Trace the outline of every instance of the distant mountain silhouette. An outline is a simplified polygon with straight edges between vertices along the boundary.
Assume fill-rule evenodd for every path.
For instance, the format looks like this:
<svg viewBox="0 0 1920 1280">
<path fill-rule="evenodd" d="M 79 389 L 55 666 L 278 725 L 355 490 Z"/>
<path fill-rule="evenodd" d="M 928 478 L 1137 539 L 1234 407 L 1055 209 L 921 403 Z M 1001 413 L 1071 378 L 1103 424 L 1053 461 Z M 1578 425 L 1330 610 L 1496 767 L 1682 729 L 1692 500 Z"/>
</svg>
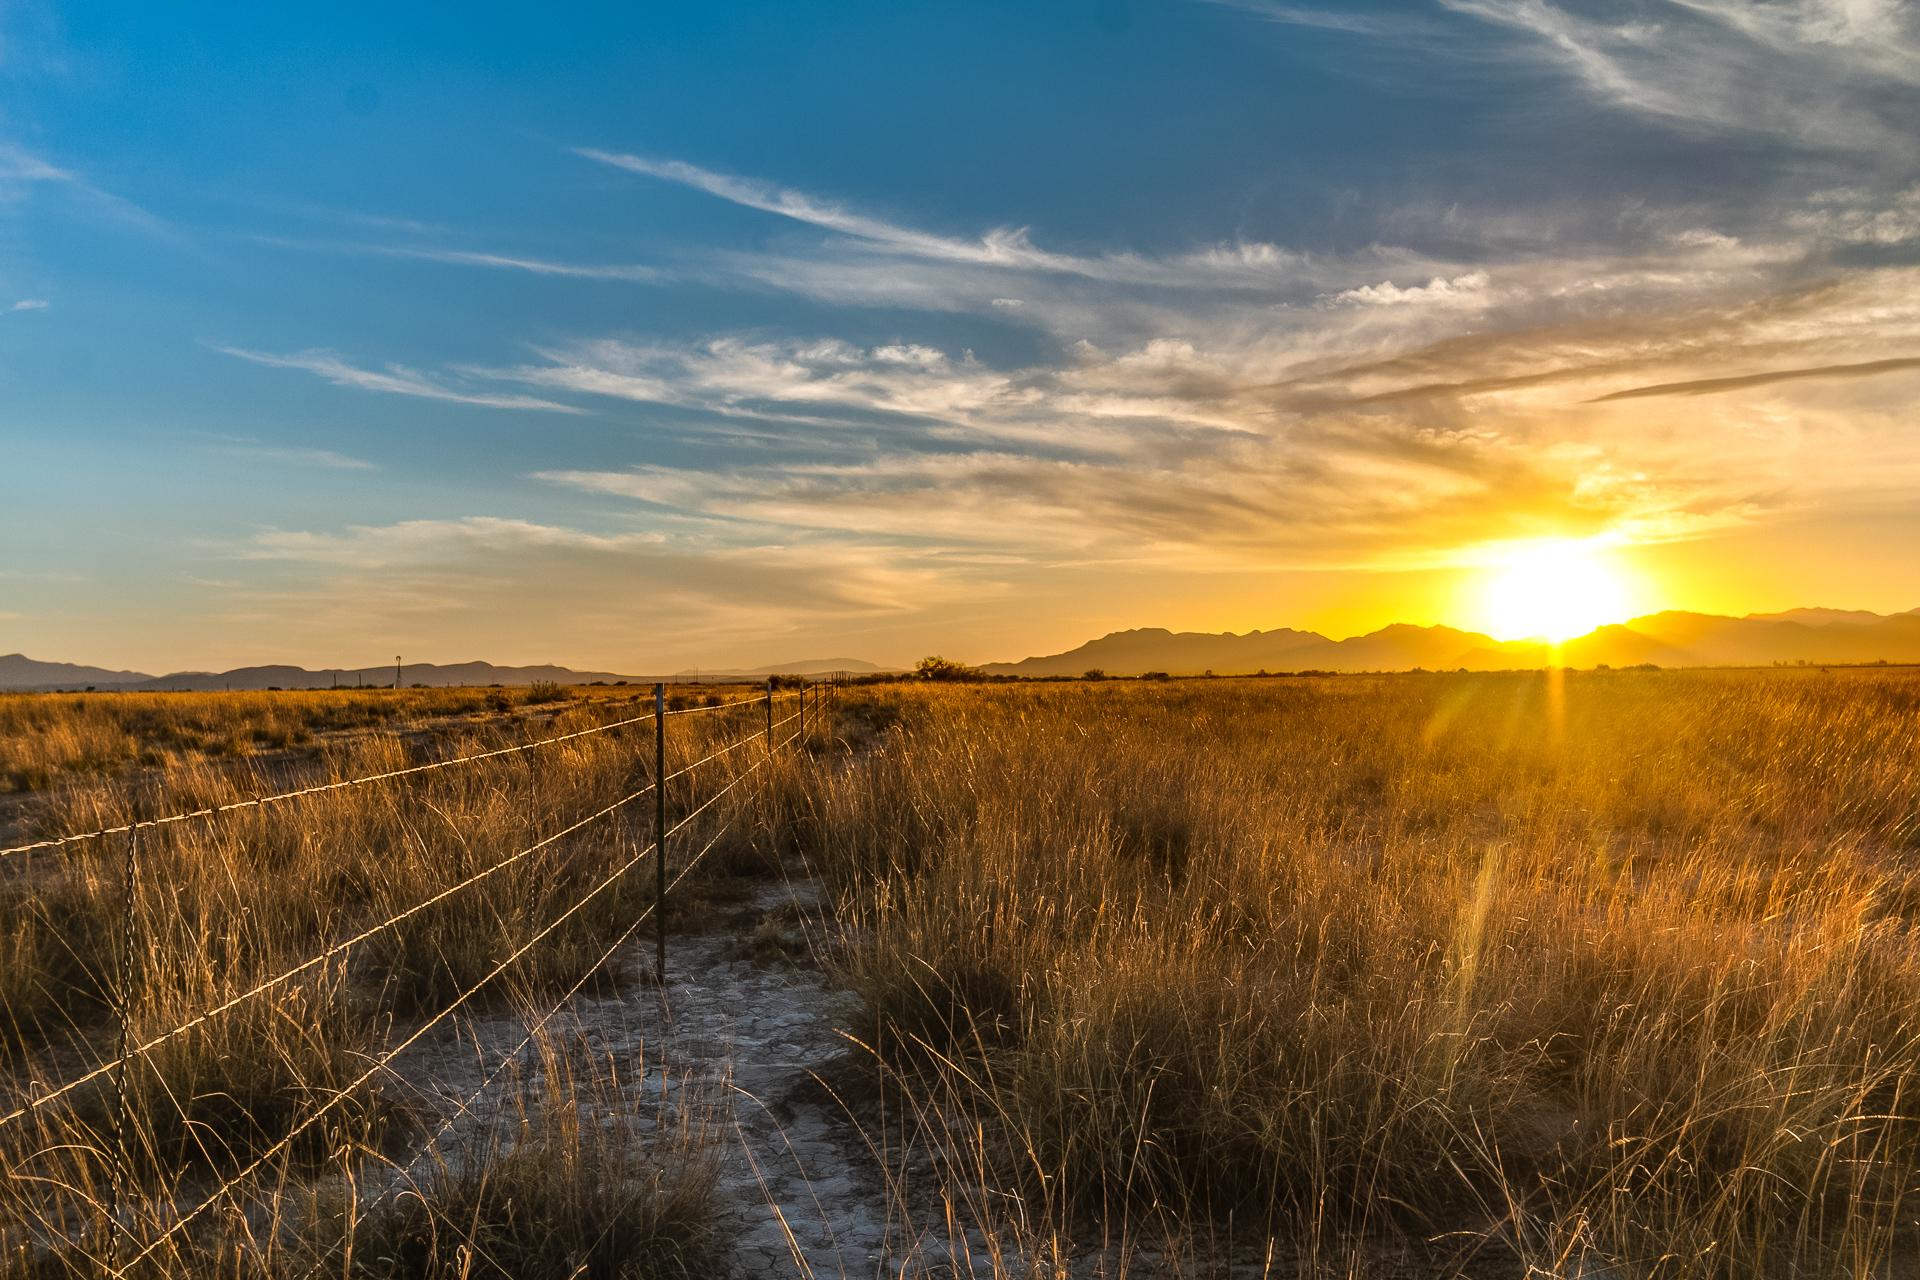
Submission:
<svg viewBox="0 0 1920 1280">
<path fill-rule="evenodd" d="M 250 666 L 220 672 L 182 671 L 156 677 L 137 672 L 113 672 L 70 664 L 39 662 L 13 654 L 0 660 L 0 688 L 17 690 L 98 688 L 131 691 L 198 691 L 386 687 L 392 686 L 396 674 L 393 665 L 355 669 L 310 669 L 289 665 Z M 540 681 L 574 684 L 602 681 L 641 682 L 641 678 L 547 665 L 522 667 L 498 666 L 483 661 L 446 665 L 426 663 L 403 664 L 401 683 L 434 686 L 528 685 Z"/>
<path fill-rule="evenodd" d="M 321 689 L 335 687 L 392 687 L 396 669 L 391 665 L 352 669 L 311 669 L 286 664 L 243 667 L 221 672 L 175 672 L 126 687 L 137 690 L 174 690 L 197 691 L 288 689 Z M 556 665 L 500 666 L 482 660 L 455 664 L 407 663 L 401 667 L 400 680 L 406 686 L 450 687 L 499 685 L 522 686 L 540 682 L 567 684 L 606 682 L 650 683 L 653 678 L 604 672 L 580 671 Z"/>
<path fill-rule="evenodd" d="M 1797 608 L 1775 613 L 1746 615 L 1748 620 L 1797 622 L 1809 625 L 1856 624 L 1869 624 L 1883 620 L 1882 616 L 1865 610 L 1844 610 L 1825 608 Z"/>
<path fill-rule="evenodd" d="M 864 660 L 851 658 L 826 658 L 785 663 L 762 667 L 717 669 L 696 668 L 679 671 L 668 679 L 679 681 L 762 678 L 773 675 L 829 676 L 834 675 L 865 675 L 898 672 L 900 668 L 888 668 Z"/>
<path fill-rule="evenodd" d="M 158 676 L 132 671 L 115 671 L 58 662 L 41 662 L 16 654 L 0 657 L 0 689 L 17 690 L 81 689 L 89 687 L 130 691 L 198 691 L 386 687 L 392 686 L 396 674 L 392 665 L 352 669 L 333 668 L 314 670 L 292 665 L 249 666 L 221 672 L 185 671 Z M 649 683 L 656 678 L 577 670 L 555 665 L 513 667 L 478 661 L 455 664 L 407 663 L 401 669 L 402 684 L 435 686 L 522 686 L 544 681 L 566 684 L 605 682 Z"/>
<path fill-rule="evenodd" d="M 62 662 L 46 662 L 30 659 L 21 654 L 0 655 L 0 689 L 32 689 L 53 687 L 118 686 L 150 680 L 149 674 L 133 671 L 115 671 L 102 668 Z"/>
<path fill-rule="evenodd" d="M 1555 663 L 1575 667 L 1640 665 L 1681 666 L 1920 662 L 1920 610 L 1888 616 L 1862 611 L 1812 608 L 1741 618 L 1674 611 L 1659 613 L 1596 629 L 1555 649 L 1537 641 L 1499 641 L 1487 635 L 1447 627 L 1396 624 L 1343 640 L 1291 629 L 1233 634 L 1175 632 L 1154 628 L 1116 632 L 1063 653 L 985 666 L 989 674 L 1032 676 L 1080 675 L 1094 668 L 1119 677 L 1160 671 L 1170 674 L 1248 674 L 1260 671 L 1365 671 L 1535 668 Z"/>
<path fill-rule="evenodd" d="M 0 690 L 25 691 L 53 690 L 196 691 L 392 687 L 395 669 L 390 665 L 352 669 L 336 668 L 312 669 L 291 665 L 248 666 L 220 672 L 182 671 L 160 676 L 58 662 L 37 661 L 18 654 L 0 656 Z M 503 666 L 481 661 L 454 664 L 404 663 L 400 678 L 404 685 L 422 684 L 433 687 L 522 686 L 544 681 L 565 684 L 610 683 L 649 684 L 662 677 L 670 682 L 762 679 L 770 675 L 811 676 L 874 674 L 892 670 L 857 658 L 826 658 L 747 669 L 683 671 L 669 676 L 640 676 L 572 669 L 557 665 Z"/>
<path fill-rule="evenodd" d="M 1177 669 L 1188 674 L 1212 670 L 1252 671 L 1260 669 L 1289 669 L 1297 665 L 1291 655 L 1304 649 L 1329 643 L 1323 635 L 1289 629 L 1250 632 L 1244 635 L 1184 632 L 1174 633 L 1157 627 L 1112 633 L 1062 654 L 986 666 L 985 671 L 998 674 L 1039 675 L 1079 675 L 1096 668 L 1118 675 L 1168 669 L 1169 660 L 1177 659 Z"/>
</svg>

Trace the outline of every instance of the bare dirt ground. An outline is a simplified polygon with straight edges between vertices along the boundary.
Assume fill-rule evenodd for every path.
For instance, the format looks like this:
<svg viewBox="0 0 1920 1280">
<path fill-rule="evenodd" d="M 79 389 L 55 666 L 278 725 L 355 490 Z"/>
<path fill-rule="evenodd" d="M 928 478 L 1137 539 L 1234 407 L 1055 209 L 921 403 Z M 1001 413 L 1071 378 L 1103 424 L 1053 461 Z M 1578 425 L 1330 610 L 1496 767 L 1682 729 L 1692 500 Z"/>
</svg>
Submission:
<svg viewBox="0 0 1920 1280">
<path fill-rule="evenodd" d="M 984 1240 L 902 1206 L 900 1162 L 883 1175 L 881 1146 L 854 1116 L 865 1100 L 843 1099 L 849 1057 L 858 1052 L 844 1034 L 858 1008 L 854 998 L 832 984 L 818 956 L 835 942 L 819 882 L 790 867 L 787 873 L 756 883 L 749 898 L 723 920 L 669 935 L 669 978 L 664 990 L 637 978 L 612 991 L 582 995 L 549 1028 L 559 1039 L 574 1038 L 598 1059 L 643 1066 L 623 1073 L 620 1088 L 636 1114 L 657 1123 L 662 1087 L 707 1113 L 706 1128 L 719 1162 L 722 1215 L 736 1278 L 995 1275 Z M 427 1111 L 451 1116 L 500 1059 L 523 1041 L 528 1023 L 502 1014 L 427 1043 L 398 1065 Z M 453 1124 L 439 1146 L 456 1153 L 488 1113 L 480 1108 Z M 630 974 L 651 973 L 652 941 L 635 940 L 620 961 Z"/>
</svg>

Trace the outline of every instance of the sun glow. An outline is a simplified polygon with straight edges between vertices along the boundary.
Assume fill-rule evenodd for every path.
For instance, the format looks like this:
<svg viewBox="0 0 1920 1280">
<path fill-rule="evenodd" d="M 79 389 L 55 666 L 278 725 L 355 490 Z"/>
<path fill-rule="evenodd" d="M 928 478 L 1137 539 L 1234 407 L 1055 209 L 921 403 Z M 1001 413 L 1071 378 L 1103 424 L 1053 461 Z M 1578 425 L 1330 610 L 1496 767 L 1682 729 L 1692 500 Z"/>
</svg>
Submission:
<svg viewBox="0 0 1920 1280">
<path fill-rule="evenodd" d="M 1594 540 L 1557 540 L 1529 543 L 1508 549 L 1489 562 L 1482 584 L 1482 613 L 1488 633 L 1501 640 L 1543 639 L 1556 645 L 1627 617 L 1631 611 L 1629 581 L 1604 543 Z"/>
</svg>

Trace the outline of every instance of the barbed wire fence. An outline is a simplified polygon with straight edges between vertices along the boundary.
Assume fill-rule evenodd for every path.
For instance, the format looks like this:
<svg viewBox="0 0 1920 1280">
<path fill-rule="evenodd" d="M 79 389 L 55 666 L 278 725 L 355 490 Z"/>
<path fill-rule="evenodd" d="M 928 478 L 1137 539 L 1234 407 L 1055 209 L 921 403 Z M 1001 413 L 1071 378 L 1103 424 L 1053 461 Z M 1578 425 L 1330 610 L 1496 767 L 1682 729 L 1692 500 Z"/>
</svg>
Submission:
<svg viewBox="0 0 1920 1280">
<path fill-rule="evenodd" d="M 119 971 L 111 981 L 113 1053 L 52 1087 L 31 1086 L 28 1096 L 0 1109 L 0 1133 L 72 1101 L 87 1086 L 106 1077 L 113 1096 L 105 1152 L 93 1152 L 108 1164 L 103 1273 L 121 1280 L 172 1245 L 192 1224 L 218 1209 L 377 1078 L 391 1070 L 395 1060 L 482 995 L 651 856 L 656 866 L 655 894 L 571 984 L 529 1021 L 524 1035 L 484 1076 L 478 1085 L 406 1158 L 366 1210 L 386 1201 L 436 1149 L 461 1115 L 470 1113 L 593 978 L 652 920 L 655 926 L 655 977 L 664 989 L 667 978 L 667 904 L 673 891 L 732 833 L 743 810 L 737 804 L 669 880 L 667 866 L 671 843 L 750 779 L 774 768 L 785 749 L 817 732 L 835 684 L 803 680 L 783 692 L 770 677 L 762 694 L 708 705 L 668 709 L 665 683 L 655 684 L 650 712 L 514 745 L 150 817 L 135 812 L 123 822 L 0 848 L 0 861 L 55 849 L 80 857 L 83 847 L 124 835 L 124 912 L 119 924 Z M 142 838 L 166 828 L 287 804 L 311 797 L 462 768 L 649 723 L 654 727 L 649 780 L 580 818 L 503 856 L 176 1023 L 135 1042 L 135 1016 L 141 993 L 134 963 L 140 928 L 134 903 L 142 885 Z M 653 837 L 394 1043 L 387 1044 L 351 1081 L 311 1099 L 301 1116 L 251 1160 L 186 1206 L 164 1200 L 149 1232 L 134 1207 L 140 1184 L 133 1145 L 134 1120 L 127 1072 L 161 1049 L 251 1002 L 327 972 L 376 939 L 650 796 L 655 796 Z M 764 725 L 667 772 L 668 721 L 677 717 L 737 711 L 743 707 L 762 710 Z M 668 824 L 670 784 L 724 761 L 736 766 L 724 783 Z M 739 768 L 739 752 L 761 746 L 751 764 Z"/>
</svg>

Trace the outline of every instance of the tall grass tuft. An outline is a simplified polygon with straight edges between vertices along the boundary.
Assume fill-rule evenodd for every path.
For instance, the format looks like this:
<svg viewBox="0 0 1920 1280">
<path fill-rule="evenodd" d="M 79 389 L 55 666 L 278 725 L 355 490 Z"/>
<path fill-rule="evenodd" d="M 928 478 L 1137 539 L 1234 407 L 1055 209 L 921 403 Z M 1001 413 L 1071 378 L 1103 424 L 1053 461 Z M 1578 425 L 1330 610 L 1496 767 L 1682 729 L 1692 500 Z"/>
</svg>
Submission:
<svg viewBox="0 0 1920 1280">
<path fill-rule="evenodd" d="M 469 1129 L 464 1139 L 357 1221 L 335 1224 L 336 1237 L 323 1252 L 340 1274 L 376 1280 L 671 1280 L 719 1274 L 724 1254 L 717 1190 L 717 1150 L 706 1126 L 711 1100 L 662 1095 L 638 1108 L 630 1094 L 645 1074 L 645 1064 L 635 1060 L 624 1074 L 619 1063 L 543 1036 L 531 1079 L 516 1079 Z"/>
</svg>

